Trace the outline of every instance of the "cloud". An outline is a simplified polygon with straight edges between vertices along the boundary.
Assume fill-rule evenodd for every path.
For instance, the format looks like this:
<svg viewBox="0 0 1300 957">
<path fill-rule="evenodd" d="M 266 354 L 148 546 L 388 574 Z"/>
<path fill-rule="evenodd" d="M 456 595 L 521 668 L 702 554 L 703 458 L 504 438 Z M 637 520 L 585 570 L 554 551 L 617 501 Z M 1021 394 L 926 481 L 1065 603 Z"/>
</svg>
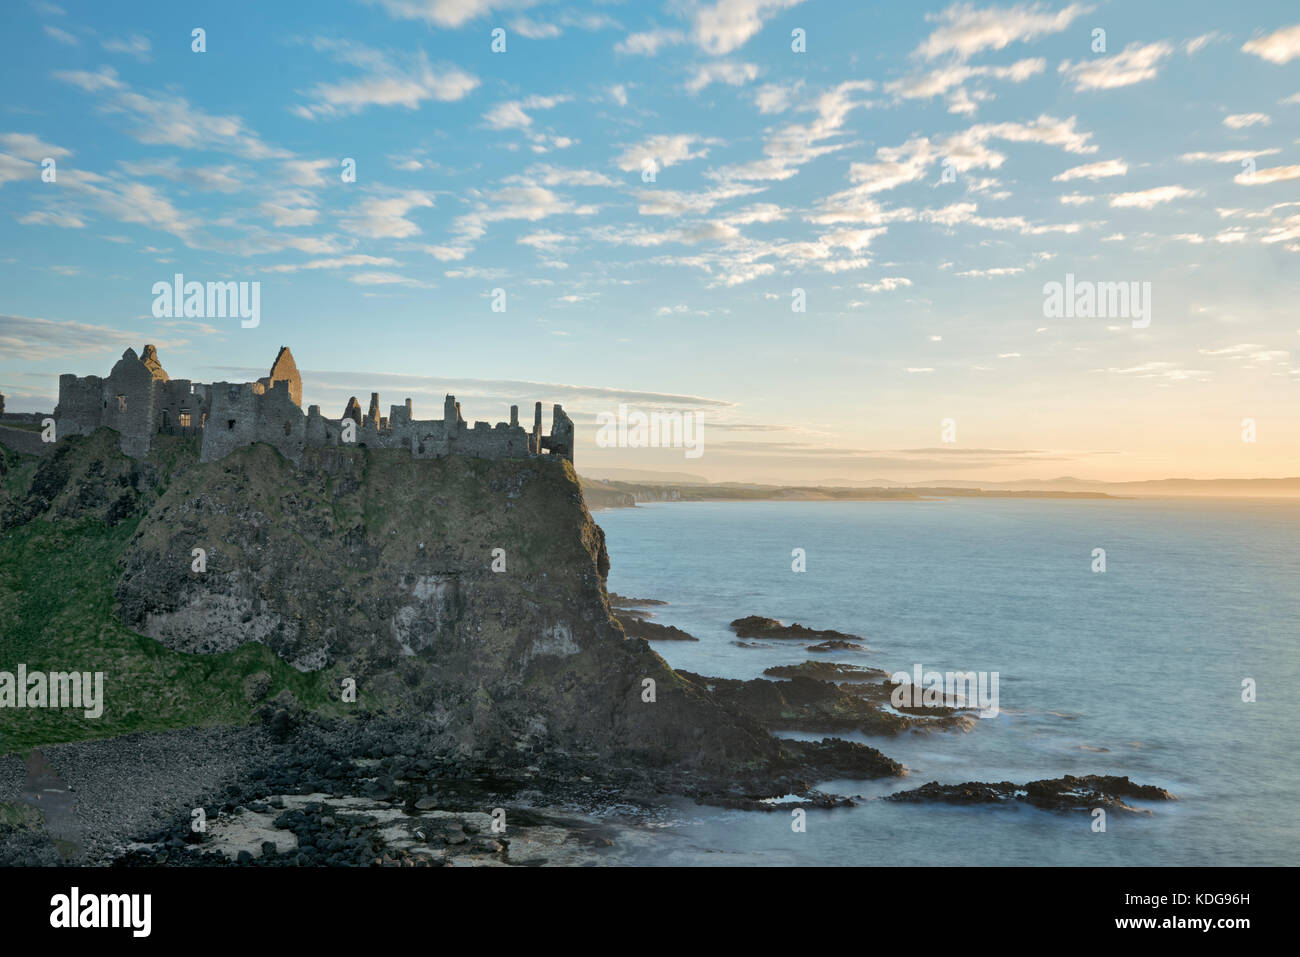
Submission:
<svg viewBox="0 0 1300 957">
<path fill-rule="evenodd" d="M 1126 175 L 1128 167 L 1124 161 L 1116 159 L 1087 164 L 1070 168 L 1053 177 L 1053 182 L 1064 182 L 1076 179 L 1085 178 L 1095 181 L 1101 178 Z"/>
<path fill-rule="evenodd" d="M 369 4 L 379 5 L 393 17 L 399 19 L 419 19 L 440 27 L 456 28 L 495 11 L 524 7 L 529 5 L 529 0 L 365 0 Z"/>
<path fill-rule="evenodd" d="M 613 180 L 602 173 L 584 169 L 563 168 L 547 164 L 536 164 L 529 167 L 521 174 L 517 174 L 506 178 L 505 182 L 541 185 L 546 187 L 565 186 L 612 187 L 619 185 Z"/>
<path fill-rule="evenodd" d="M 1258 169 L 1252 174 L 1243 172 L 1234 177 L 1234 182 L 1244 185 L 1263 185 L 1278 182 L 1300 179 L 1300 165 L 1286 166 Z"/>
<path fill-rule="evenodd" d="M 420 234 L 420 229 L 405 216 L 413 209 L 433 207 L 434 197 L 420 190 L 409 190 L 395 195 L 372 197 L 362 201 L 351 215 L 342 221 L 343 227 L 354 234 L 370 238 L 404 238 Z"/>
<path fill-rule="evenodd" d="M 262 271 L 276 273 L 290 273 L 305 270 L 330 270 L 362 265 L 379 266 L 397 265 L 396 261 L 390 258 L 359 254 L 312 260 L 300 263 L 290 264 L 282 264 L 264 267 Z"/>
<path fill-rule="evenodd" d="M 1112 57 L 1081 61 L 1076 64 L 1064 61 L 1057 70 L 1072 80 L 1076 91 L 1119 88 L 1154 78 L 1157 74 L 1161 61 L 1174 52 L 1171 44 L 1162 41 L 1146 45 L 1130 44 L 1120 53 Z"/>
<path fill-rule="evenodd" d="M 777 84 L 766 84 L 755 91 L 754 96 L 755 103 L 761 114 L 771 114 L 784 112 L 789 109 L 793 101 L 793 97 L 802 86 L 802 80 L 791 86 L 784 86 Z"/>
<path fill-rule="evenodd" d="M 733 184 L 692 192 L 653 189 L 639 190 L 635 192 L 638 202 L 638 214 L 645 216 L 664 216 L 703 215 L 722 202 L 760 192 L 762 188 Z"/>
<path fill-rule="evenodd" d="M 94 355 L 109 354 L 133 345 L 137 347 L 144 336 L 138 331 L 93 325 L 73 321 L 6 315 L 0 315 L 0 348 L 7 356 L 28 360 L 42 360 L 61 359 L 71 355 Z"/>
<path fill-rule="evenodd" d="M 648 31 L 630 34 L 622 41 L 615 45 L 615 52 L 633 55 L 655 56 L 661 48 L 682 43 L 686 40 L 685 34 L 678 30 L 666 29 L 657 29 Z"/>
<path fill-rule="evenodd" d="M 1223 125 L 1231 129 L 1242 129 L 1258 125 L 1263 126 L 1271 125 L 1271 119 L 1267 114 L 1259 113 L 1248 113 L 1246 114 L 1234 114 L 1226 116 L 1223 120 Z"/>
<path fill-rule="evenodd" d="M 102 48 L 111 53 L 119 53 L 131 56 L 143 62 L 147 62 L 151 59 L 150 55 L 152 47 L 148 38 L 138 34 L 133 34 L 128 37 L 107 39 L 102 42 Z"/>
<path fill-rule="evenodd" d="M 761 30 L 765 21 L 785 10 L 798 5 L 803 0 L 719 0 L 712 4 L 698 4 L 692 13 L 692 40 L 710 55 L 725 55 L 739 48 Z"/>
<path fill-rule="evenodd" d="M 734 402 L 708 396 L 530 380 L 433 377 L 374 371 L 331 371 L 303 369 L 303 377 L 313 391 L 336 397 L 340 410 L 347 398 L 364 390 L 394 393 L 414 397 L 416 407 L 422 406 L 421 396 L 435 416 L 441 416 L 444 396 L 450 392 L 465 401 L 467 412 L 491 405 L 499 407 L 504 417 L 512 403 L 530 409 L 533 401 L 561 402 L 567 411 L 616 409 L 619 403 L 649 408 L 687 408 L 723 411 L 735 408 Z M 223 366 L 209 369 L 213 374 L 242 376 L 251 379 L 267 374 L 265 368 Z"/>
<path fill-rule="evenodd" d="M 885 277 L 876 282 L 859 283 L 858 287 L 869 293 L 875 293 L 892 291 L 913 285 L 912 281 L 904 277 Z"/>
<path fill-rule="evenodd" d="M 662 170 L 678 163 L 705 157 L 708 153 L 707 147 L 694 150 L 695 144 L 706 144 L 707 140 L 694 134 L 661 134 L 650 137 L 638 145 L 627 148 L 616 161 L 618 168 L 626 172 L 641 171 L 648 164 L 653 164 L 654 169 Z"/>
<path fill-rule="evenodd" d="M 887 83 L 884 88 L 901 99 L 926 99 L 948 93 L 971 79 L 997 79 L 1020 83 L 1045 71 L 1046 61 L 1040 58 L 1022 60 L 1006 66 L 973 66 L 963 63 L 945 65 L 926 72 Z M 964 113 L 974 112 L 976 105 L 968 91 L 958 90 L 950 99 L 950 112 Z M 978 99 L 990 98 L 988 94 L 976 92 Z"/>
<path fill-rule="evenodd" d="M 1284 64 L 1295 58 L 1300 56 L 1300 24 L 1296 24 L 1246 42 L 1240 49 L 1275 64 Z"/>
<path fill-rule="evenodd" d="M 1015 42 L 1027 42 L 1049 34 L 1062 32 L 1076 19 L 1092 8 L 1079 4 L 1071 4 L 1056 12 L 1042 3 L 1024 4 L 1008 8 L 989 8 L 978 10 L 969 2 L 951 5 L 939 14 L 927 14 L 927 20 L 942 23 L 915 51 L 915 55 L 931 61 L 948 53 L 960 60 L 965 60 L 984 50 L 1000 50 Z"/>
<path fill-rule="evenodd" d="M 216 167 L 181 167 L 177 158 L 120 162 L 119 167 L 130 176 L 146 178 L 161 178 L 191 186 L 204 191 L 228 193 L 243 189 L 245 184 L 238 174 L 239 170 L 235 166 L 227 165 Z"/>
<path fill-rule="evenodd" d="M 58 71 L 53 74 L 56 78 L 76 86 L 85 92 L 92 93 L 107 89 L 120 89 L 126 85 L 118 80 L 116 71 L 112 67 L 105 66 L 94 72 L 86 71 Z"/>
<path fill-rule="evenodd" d="M 483 115 L 483 119 L 488 128 L 495 130 L 515 129 L 525 131 L 530 130 L 534 119 L 525 111 L 530 110 L 547 110 L 573 99 L 567 95 L 544 96 L 534 95 L 522 100 L 509 101 L 498 104 Z"/>
<path fill-rule="evenodd" d="M 124 118 L 135 127 L 127 130 L 137 141 L 150 145 L 164 145 L 197 150 L 220 150 L 253 159 L 281 158 L 289 155 L 286 151 L 269 146 L 237 116 L 208 114 L 177 94 L 165 93 L 142 94 L 132 91 L 111 68 L 105 67 L 94 73 L 82 71 L 56 71 L 53 77 L 90 93 L 110 92 L 101 107 L 101 111 L 116 118 Z"/>
<path fill-rule="evenodd" d="M 816 97 L 805 109 L 816 114 L 809 122 L 792 124 L 779 128 L 766 137 L 763 149 L 765 158 L 747 163 L 727 166 L 707 174 L 713 178 L 723 180 L 783 180 L 796 176 L 801 166 L 818 157 L 842 150 L 846 144 L 826 143 L 838 135 L 853 110 L 870 105 L 869 101 L 857 99 L 854 94 L 875 89 L 875 83 L 869 80 L 855 80 L 842 83 Z"/>
<path fill-rule="evenodd" d="M 989 278 L 1020 274 L 1025 271 L 1024 267 L 994 267 L 985 269 L 974 269 L 956 273 L 957 276 L 965 278 Z"/>
<path fill-rule="evenodd" d="M 60 159 L 73 155 L 70 150 L 45 142 L 33 134 L 21 133 L 0 134 L 0 150 L 30 162 L 37 163 L 47 157 Z"/>
<path fill-rule="evenodd" d="M 319 219 L 319 210 L 305 206 L 296 206 L 292 207 L 269 202 L 260 204 L 258 208 L 261 213 L 272 220 L 273 225 L 278 228 L 288 228 L 312 225 Z"/>
<path fill-rule="evenodd" d="M 534 183 L 523 185 L 510 185 L 492 192 L 476 191 L 477 203 L 473 211 L 457 217 L 452 224 L 452 231 L 456 236 L 454 243 L 428 247 L 424 250 L 442 261 L 453 261 L 463 259 L 473 247 L 474 243 L 485 235 L 489 224 L 502 221 L 519 220 L 534 222 L 556 215 L 590 215 L 597 211 L 595 206 L 579 206 L 560 194 Z"/>
<path fill-rule="evenodd" d="M 370 272 L 356 273 L 348 276 L 348 281 L 354 284 L 369 286 L 382 286 L 389 285 L 410 286 L 420 288 L 433 288 L 435 284 L 390 272 Z"/>
<path fill-rule="evenodd" d="M 525 17 L 519 17 L 510 22 L 510 30 L 528 39 L 548 39 L 560 36 L 562 32 L 559 26 L 552 23 L 545 23 Z"/>
<path fill-rule="evenodd" d="M 1239 150 L 1215 152 L 1195 152 L 1182 154 L 1179 158 L 1182 162 L 1240 163 L 1246 160 L 1279 153 L 1281 149 L 1273 148 L 1258 150 Z"/>
<path fill-rule="evenodd" d="M 18 218 L 19 223 L 25 225 L 41 225 L 68 228 L 81 228 L 85 227 L 85 222 L 75 215 L 68 213 L 62 213 L 54 211 L 35 211 Z"/>
<path fill-rule="evenodd" d="M 530 246 L 539 251 L 551 253 L 572 242 L 572 236 L 548 230 L 540 230 L 515 239 L 517 244 Z"/>
<path fill-rule="evenodd" d="M 758 75 L 758 67 L 754 64 L 729 61 L 720 61 L 697 67 L 691 78 L 686 81 L 685 88 L 688 92 L 698 93 L 716 81 L 732 86 L 741 86 L 748 82 L 752 82 Z"/>
<path fill-rule="evenodd" d="M 74 207 L 79 200 L 120 222 L 141 225 L 160 230 L 190 242 L 199 224 L 198 218 L 184 214 L 157 190 L 146 184 L 124 180 L 117 176 L 104 176 L 83 170 L 61 169 L 58 178 L 61 208 L 48 213 L 81 218 L 81 212 Z M 0 162 L 0 181 L 4 180 L 4 164 Z"/>
<path fill-rule="evenodd" d="M 423 52 L 404 58 L 391 53 L 372 49 L 351 42 L 317 38 L 311 42 L 315 49 L 328 54 L 337 61 L 358 67 L 363 71 L 358 77 L 333 83 L 317 83 L 306 93 L 311 100 L 294 108 L 295 114 L 306 119 L 331 118 L 356 114 L 371 106 L 391 107 L 397 106 L 416 111 L 426 99 L 438 102 L 453 102 L 464 98 L 481 84 L 478 78 L 453 65 L 441 64 L 435 67 Z"/>
<path fill-rule="evenodd" d="M 77 37 L 62 29 L 51 25 L 46 25 L 44 28 L 45 33 L 60 43 L 71 46 L 79 45 L 79 41 Z"/>
<path fill-rule="evenodd" d="M 965 172 L 975 169 L 998 169 L 1006 157 L 987 145 L 995 139 L 1055 146 L 1069 153 L 1084 154 L 1095 152 L 1098 148 L 1089 142 L 1093 134 L 1077 130 L 1075 117 L 1064 120 L 1044 115 L 1027 124 L 1012 122 L 976 125 L 935 142 L 921 136 L 896 147 L 880 147 L 876 153 L 876 163 L 851 163 L 849 175 L 854 187 L 824 198 L 809 219 L 820 223 L 851 222 L 879 223 L 915 220 L 919 216 L 911 209 L 885 210 L 874 200 L 874 194 L 922 180 L 941 161 L 949 162 L 956 171 Z M 936 222 L 957 216 L 973 222 L 974 204 L 953 204 L 943 216 L 928 214 Z M 1004 228 L 1034 229 L 1022 219 L 1015 217 L 999 220 L 983 220 L 976 224 Z"/>
<path fill-rule="evenodd" d="M 1189 379 L 1202 378 L 1211 374 L 1205 371 L 1185 368 L 1175 362 L 1161 361 L 1151 361 L 1134 366 L 1122 368 L 1111 368 L 1107 370 L 1113 374 L 1131 376 L 1142 378 L 1156 378 L 1174 381 L 1183 381 Z"/>
<path fill-rule="evenodd" d="M 1178 185 L 1170 185 L 1140 191 L 1117 194 L 1112 196 L 1110 200 L 1110 206 L 1118 208 L 1131 208 L 1150 209 L 1157 205 L 1170 202 L 1176 199 L 1198 195 L 1198 192 Z"/>
<path fill-rule="evenodd" d="M 336 167 L 335 161 L 326 159 L 312 160 L 295 159 L 288 160 L 281 164 L 290 185 L 311 188 L 324 186 L 327 182 L 321 171 L 327 168 Z"/>
<path fill-rule="evenodd" d="M 1194 55 L 1204 48 L 1211 42 L 1222 37 L 1217 31 L 1212 31 L 1187 40 L 1183 45 L 1185 52 L 1190 56 Z"/>
</svg>

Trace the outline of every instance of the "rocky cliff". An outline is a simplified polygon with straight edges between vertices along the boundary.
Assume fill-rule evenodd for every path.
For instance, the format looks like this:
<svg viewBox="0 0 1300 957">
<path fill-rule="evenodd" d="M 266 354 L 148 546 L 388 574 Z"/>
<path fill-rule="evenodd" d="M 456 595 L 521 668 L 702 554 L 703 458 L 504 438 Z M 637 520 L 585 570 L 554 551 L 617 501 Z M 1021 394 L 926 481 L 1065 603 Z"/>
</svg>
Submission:
<svg viewBox="0 0 1300 957">
<path fill-rule="evenodd" d="M 738 769 L 765 764 L 776 754 L 777 743 L 748 719 L 729 714 L 696 687 L 678 676 L 640 639 L 628 639 L 611 615 L 603 580 L 609 565 L 602 532 L 589 516 L 573 467 L 562 460 L 415 459 L 401 450 L 309 448 L 297 466 L 263 444 L 240 450 L 220 462 L 200 464 L 189 445 L 170 444 L 143 463 L 115 456 L 108 433 L 70 439 L 36 467 L 27 494 L 9 508 L 9 522 L 75 518 L 139 523 L 118 559 L 114 614 L 127 627 L 185 655 L 219 655 L 256 641 L 301 672 L 313 673 L 344 714 L 352 707 L 341 695 L 348 680 L 356 683 L 356 709 L 420 714 L 443 751 L 482 758 L 558 752 L 627 761 L 645 767 L 665 764 Z"/>
</svg>

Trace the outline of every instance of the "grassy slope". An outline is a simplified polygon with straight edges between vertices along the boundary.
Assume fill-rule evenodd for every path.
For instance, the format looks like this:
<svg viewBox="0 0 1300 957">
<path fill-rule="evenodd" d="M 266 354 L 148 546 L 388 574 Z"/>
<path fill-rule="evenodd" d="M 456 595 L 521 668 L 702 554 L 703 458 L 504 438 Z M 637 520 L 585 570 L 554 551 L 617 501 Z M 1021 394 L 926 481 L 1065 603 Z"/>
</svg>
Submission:
<svg viewBox="0 0 1300 957">
<path fill-rule="evenodd" d="M 247 676 L 263 670 L 272 676 L 271 696 L 287 688 L 307 707 L 329 711 L 339 708 L 326 694 L 324 674 L 301 674 L 278 659 L 263 645 L 250 644 L 223 655 L 191 655 L 173 651 L 122 626 L 112 613 L 114 586 L 119 573 L 117 559 L 139 523 L 138 516 L 111 528 L 96 519 L 37 521 L 5 530 L 0 538 L 0 670 L 13 672 L 21 662 L 30 670 L 104 672 L 104 714 L 97 720 L 87 720 L 80 711 L 65 709 L 0 709 L 0 754 L 22 751 L 37 745 L 199 725 L 250 723 L 259 705 L 246 700 L 242 685 Z M 4 482 L 11 494 L 30 480 L 36 460 L 9 454 L 10 468 Z"/>
</svg>

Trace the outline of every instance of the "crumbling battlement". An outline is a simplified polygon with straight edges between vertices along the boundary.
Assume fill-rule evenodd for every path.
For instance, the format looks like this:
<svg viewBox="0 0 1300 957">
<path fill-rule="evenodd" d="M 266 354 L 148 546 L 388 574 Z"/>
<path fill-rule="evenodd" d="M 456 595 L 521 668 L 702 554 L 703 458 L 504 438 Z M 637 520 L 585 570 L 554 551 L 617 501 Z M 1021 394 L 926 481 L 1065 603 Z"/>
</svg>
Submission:
<svg viewBox="0 0 1300 957">
<path fill-rule="evenodd" d="M 260 441 L 269 444 L 296 463 L 306 447 L 352 444 L 363 447 L 408 449 L 413 456 L 430 458 L 456 454 L 495 459 L 557 454 L 573 462 L 574 426 L 559 404 L 553 406 L 551 434 L 543 436 L 541 402 L 536 403 L 531 431 L 520 426 L 517 406 L 511 406 L 509 422 L 465 422 L 454 396 L 446 395 L 442 419 L 414 419 L 411 398 L 381 417 L 378 393 L 372 393 L 366 415 L 355 397 L 350 399 L 340 419 L 325 418 L 316 404 L 302 413 L 302 381 L 290 350 L 282 346 L 268 375 L 254 382 L 205 384 L 170 379 L 159 363 L 155 346 L 147 345 L 140 356 L 128 348 L 107 377 L 61 375 L 55 416 L 59 435 L 86 434 L 105 426 L 120 432 L 122 453 L 139 458 L 149 453 L 153 435 L 161 433 L 202 435 L 201 462 L 215 461 L 240 448 Z"/>
</svg>

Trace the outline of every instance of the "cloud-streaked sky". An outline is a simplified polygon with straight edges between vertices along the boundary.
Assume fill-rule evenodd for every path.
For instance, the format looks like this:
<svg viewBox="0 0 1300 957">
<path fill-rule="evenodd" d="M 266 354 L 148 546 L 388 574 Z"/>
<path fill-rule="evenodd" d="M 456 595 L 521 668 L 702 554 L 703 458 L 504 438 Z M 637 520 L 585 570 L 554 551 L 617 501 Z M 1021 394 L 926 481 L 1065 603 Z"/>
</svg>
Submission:
<svg viewBox="0 0 1300 957">
<path fill-rule="evenodd" d="M 124 348 L 154 341 L 170 374 L 201 381 L 256 378 L 287 343 L 304 373 L 305 399 L 338 416 L 348 396 L 379 390 L 385 408 L 411 395 L 418 416 L 440 416 L 442 393 L 456 392 L 468 418 L 505 419 L 508 403 L 562 402 L 579 427 L 578 467 L 652 468 L 759 481 L 1212 477 L 1300 475 L 1300 9 L 1292 2 L 864 4 L 818 0 L 670 0 L 664 4 L 470 0 L 326 0 L 292 11 L 263 3 L 113 5 L 15 0 L 0 15 L 0 386 L 11 410 L 51 409 L 60 372 L 105 374 Z M 623 403 L 700 413 L 706 454 L 688 460 L 681 450 L 597 449 L 594 417 Z M 152 286 L 180 272 L 189 280 L 261 282 L 261 321 L 154 318 Z M 1049 317 L 1044 284 L 1079 281 L 1151 283 L 1151 319 Z M 206 52 L 192 52 L 193 29 L 206 31 Z M 340 179 L 344 159 L 355 161 L 356 182 Z M 493 289 L 505 290 L 506 311 L 493 312 Z M 493 52 L 493 30 L 504 30 L 505 52 Z M 1248 417 L 1258 440 L 1240 440 Z"/>
</svg>

